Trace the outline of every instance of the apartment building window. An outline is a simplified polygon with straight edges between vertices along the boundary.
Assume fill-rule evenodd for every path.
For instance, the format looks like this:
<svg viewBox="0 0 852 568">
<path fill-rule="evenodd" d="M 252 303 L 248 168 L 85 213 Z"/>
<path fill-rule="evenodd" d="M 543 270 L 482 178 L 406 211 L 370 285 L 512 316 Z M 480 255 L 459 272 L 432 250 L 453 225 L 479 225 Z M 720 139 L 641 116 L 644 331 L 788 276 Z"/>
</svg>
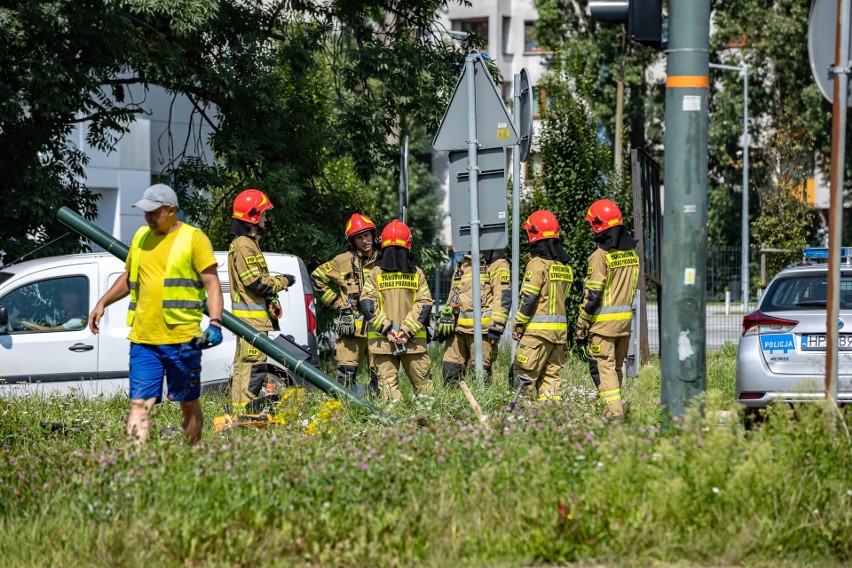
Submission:
<svg viewBox="0 0 852 568">
<path fill-rule="evenodd" d="M 535 21 L 525 21 L 524 26 L 524 53 L 540 53 L 546 51 L 538 42 L 535 37 Z"/>
<path fill-rule="evenodd" d="M 483 50 L 489 50 L 489 33 L 488 18 L 484 19 L 458 20 L 452 22 L 452 29 L 458 31 L 475 34 L 483 39 L 485 43 Z"/>
<path fill-rule="evenodd" d="M 505 55 L 511 55 L 512 51 L 510 43 L 511 37 L 511 17 L 504 16 L 502 19 L 502 53 Z"/>
<path fill-rule="evenodd" d="M 533 118 L 537 121 L 552 110 L 552 102 L 546 90 L 543 86 L 532 86 L 533 100 Z"/>
</svg>

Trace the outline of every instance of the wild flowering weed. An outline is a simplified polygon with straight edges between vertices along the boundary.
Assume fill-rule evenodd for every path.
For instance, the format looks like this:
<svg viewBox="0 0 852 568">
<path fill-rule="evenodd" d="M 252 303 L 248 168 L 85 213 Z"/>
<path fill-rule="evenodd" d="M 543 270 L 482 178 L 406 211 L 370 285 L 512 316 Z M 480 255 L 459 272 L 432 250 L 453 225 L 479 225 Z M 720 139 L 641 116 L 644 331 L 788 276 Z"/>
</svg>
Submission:
<svg viewBox="0 0 852 568">
<path fill-rule="evenodd" d="M 141 449 L 125 448 L 123 433 L 127 399 L 0 399 L 0 547 L 5 563 L 23 565 L 40 553 L 47 564 L 145 564 L 450 566 L 561 563 L 592 559 L 614 565 L 683 564 L 844 564 L 852 562 L 852 486 L 849 474 L 850 448 L 843 435 L 827 436 L 826 418 L 816 406 L 772 414 L 762 427 L 749 433 L 735 425 L 720 427 L 696 413 L 670 425 L 661 423 L 656 400 L 647 403 L 649 384 L 659 384 L 659 371 L 649 367 L 625 392 L 631 412 L 625 422 L 604 422 L 599 401 L 582 364 L 573 360 L 566 368 L 563 401 L 541 404 L 524 398 L 510 420 L 504 410 L 513 392 L 498 374 L 491 386 L 471 381 L 473 392 L 490 418 L 480 426 L 461 393 L 437 382 L 435 397 L 415 397 L 407 386 L 405 401 L 388 409 L 400 422 L 393 428 L 380 423 L 364 410 L 308 390 L 283 396 L 287 424 L 264 431 L 236 429 L 219 435 L 207 430 L 199 446 L 187 447 L 180 436 L 166 433 L 181 421 L 178 406 L 167 402 L 156 409 L 151 441 Z M 202 400 L 206 419 L 221 411 L 226 398 L 205 396 Z M 74 428 L 49 428 L 41 423 L 70 423 Z"/>
</svg>

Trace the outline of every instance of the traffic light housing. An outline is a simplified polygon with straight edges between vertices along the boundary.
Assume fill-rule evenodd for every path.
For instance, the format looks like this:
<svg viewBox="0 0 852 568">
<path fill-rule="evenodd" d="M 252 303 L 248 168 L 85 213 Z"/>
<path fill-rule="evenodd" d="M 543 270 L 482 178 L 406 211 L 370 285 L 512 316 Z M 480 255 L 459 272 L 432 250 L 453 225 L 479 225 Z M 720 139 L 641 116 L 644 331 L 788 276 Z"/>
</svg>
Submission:
<svg viewBox="0 0 852 568">
<path fill-rule="evenodd" d="M 628 37 L 629 40 L 656 48 L 660 48 L 662 44 L 662 0 L 590 0 L 589 9 L 592 18 L 609 23 L 626 24 Z"/>
</svg>

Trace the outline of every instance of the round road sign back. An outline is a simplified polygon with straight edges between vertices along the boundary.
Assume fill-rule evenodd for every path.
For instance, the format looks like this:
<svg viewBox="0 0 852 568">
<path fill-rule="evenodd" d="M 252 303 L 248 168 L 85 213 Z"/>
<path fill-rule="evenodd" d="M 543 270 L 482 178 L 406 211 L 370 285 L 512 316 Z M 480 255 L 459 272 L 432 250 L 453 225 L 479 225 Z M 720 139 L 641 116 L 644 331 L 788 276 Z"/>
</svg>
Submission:
<svg viewBox="0 0 852 568">
<path fill-rule="evenodd" d="M 820 91 L 829 102 L 833 103 L 834 79 L 831 70 L 834 66 L 835 61 L 837 12 L 837 0 L 814 0 L 811 7 L 808 29 L 808 49 L 811 70 Z M 852 81 L 849 81 L 849 92 L 847 96 L 847 106 L 852 106 Z"/>
<path fill-rule="evenodd" d="M 519 140 L 518 144 L 520 161 L 526 161 L 531 147 L 533 124 L 532 103 L 532 92 L 529 74 L 525 67 L 520 72 L 520 109 Z"/>
</svg>

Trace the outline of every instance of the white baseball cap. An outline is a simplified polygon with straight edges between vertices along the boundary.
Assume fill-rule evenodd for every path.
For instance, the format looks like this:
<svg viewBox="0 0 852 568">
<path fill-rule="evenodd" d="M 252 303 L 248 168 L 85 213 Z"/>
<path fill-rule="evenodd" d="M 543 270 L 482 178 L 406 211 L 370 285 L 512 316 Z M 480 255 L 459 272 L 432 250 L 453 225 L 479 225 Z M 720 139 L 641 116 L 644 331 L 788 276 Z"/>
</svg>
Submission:
<svg viewBox="0 0 852 568">
<path fill-rule="evenodd" d="M 146 189 L 141 200 L 135 203 L 133 206 L 141 209 L 146 212 L 150 212 L 164 206 L 178 206 L 178 199 L 176 194 L 172 188 L 164 184 L 156 184 Z"/>
</svg>

